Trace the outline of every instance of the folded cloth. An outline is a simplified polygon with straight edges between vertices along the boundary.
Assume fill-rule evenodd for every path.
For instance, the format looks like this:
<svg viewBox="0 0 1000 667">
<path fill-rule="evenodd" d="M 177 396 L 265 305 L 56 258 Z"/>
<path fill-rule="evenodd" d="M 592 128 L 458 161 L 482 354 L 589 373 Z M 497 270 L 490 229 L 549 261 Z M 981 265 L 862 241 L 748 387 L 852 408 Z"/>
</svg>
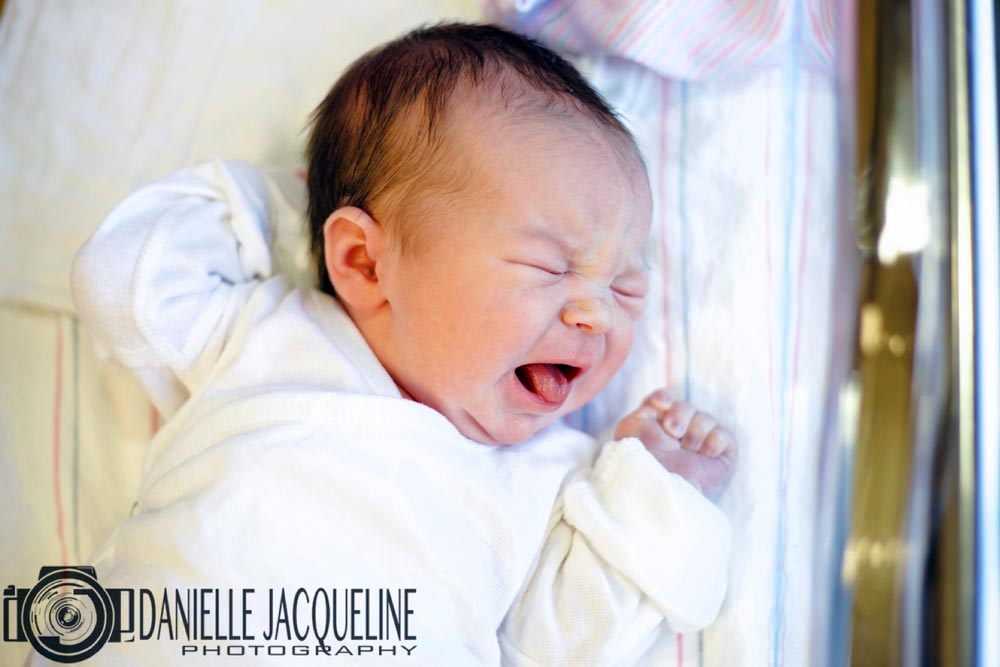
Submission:
<svg viewBox="0 0 1000 667">
<path fill-rule="evenodd" d="M 488 13 L 494 18 L 565 52 L 583 55 L 612 55 L 630 60 L 669 78 L 688 80 L 716 80 L 755 71 L 790 57 L 797 58 L 808 67 L 832 73 L 836 5 L 830 0 L 703 0 L 699 3 L 665 0 L 487 0 Z"/>
</svg>

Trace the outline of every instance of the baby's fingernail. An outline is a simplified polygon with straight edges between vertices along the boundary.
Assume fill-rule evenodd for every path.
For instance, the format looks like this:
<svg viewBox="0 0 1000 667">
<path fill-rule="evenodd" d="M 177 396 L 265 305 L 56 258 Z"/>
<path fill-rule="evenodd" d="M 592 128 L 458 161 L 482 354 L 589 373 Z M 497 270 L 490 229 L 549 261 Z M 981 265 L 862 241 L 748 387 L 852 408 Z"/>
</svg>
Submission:
<svg viewBox="0 0 1000 667">
<path fill-rule="evenodd" d="M 668 410 L 672 406 L 672 402 L 667 401 L 656 398 L 651 398 L 649 402 L 652 407 L 662 412 Z"/>
<path fill-rule="evenodd" d="M 683 434 L 683 430 L 679 421 L 675 418 L 671 417 L 667 417 L 661 422 L 665 431 L 675 438 L 680 438 Z"/>
</svg>

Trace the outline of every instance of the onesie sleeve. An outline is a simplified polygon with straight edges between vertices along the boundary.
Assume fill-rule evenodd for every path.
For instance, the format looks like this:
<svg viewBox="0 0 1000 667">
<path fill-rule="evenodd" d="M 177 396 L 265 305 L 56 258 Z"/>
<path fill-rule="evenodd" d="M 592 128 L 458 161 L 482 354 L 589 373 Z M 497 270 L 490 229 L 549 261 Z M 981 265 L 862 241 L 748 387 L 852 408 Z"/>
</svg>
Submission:
<svg viewBox="0 0 1000 667">
<path fill-rule="evenodd" d="M 76 310 L 99 352 L 125 365 L 140 379 L 158 409 L 168 417 L 185 401 L 219 356 L 234 318 L 259 282 L 273 274 L 269 246 L 269 203 L 266 186 L 258 171 L 247 163 L 214 161 L 169 176 L 135 192 L 118 205 L 79 252 L 73 263 L 71 283 Z"/>
<path fill-rule="evenodd" d="M 575 477 L 564 487 L 551 521 L 549 533 L 532 571 L 500 628 L 499 639 L 505 665 L 604 665 L 633 664 L 656 637 L 664 622 L 677 633 L 696 631 L 712 623 L 719 611 L 725 594 L 731 539 L 730 527 L 724 514 L 681 477 L 663 469 L 636 438 L 606 444 L 592 469 Z"/>
</svg>

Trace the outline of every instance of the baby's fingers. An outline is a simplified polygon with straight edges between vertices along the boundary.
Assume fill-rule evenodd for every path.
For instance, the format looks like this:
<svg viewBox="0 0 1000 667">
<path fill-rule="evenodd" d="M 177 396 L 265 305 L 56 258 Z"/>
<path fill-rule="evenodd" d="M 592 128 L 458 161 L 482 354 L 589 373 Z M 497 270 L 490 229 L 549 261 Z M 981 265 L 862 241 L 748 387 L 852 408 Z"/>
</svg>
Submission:
<svg viewBox="0 0 1000 667">
<path fill-rule="evenodd" d="M 724 454 L 734 455 L 737 445 L 735 435 L 728 429 L 722 426 L 716 426 L 708 433 L 701 447 L 700 453 L 711 458 L 716 458 Z"/>
<path fill-rule="evenodd" d="M 670 406 L 664 413 L 660 420 L 663 429 L 673 438 L 679 440 L 687 433 L 693 417 L 696 413 L 694 406 L 685 401 L 678 401 L 671 404 Z"/>
<path fill-rule="evenodd" d="M 689 451 L 709 456 L 709 454 L 704 450 L 704 446 L 708 437 L 718 425 L 714 417 L 705 412 L 696 412 L 691 419 L 686 432 L 681 440 L 681 446 L 685 449 Z"/>
<path fill-rule="evenodd" d="M 666 388 L 660 388 L 648 395 L 644 401 L 644 405 L 650 406 L 659 413 L 664 413 L 671 408 L 675 401 Z"/>
<path fill-rule="evenodd" d="M 622 439 L 626 437 L 636 437 L 649 447 L 657 447 L 669 449 L 679 449 L 679 443 L 667 435 L 659 423 L 659 413 L 648 405 L 644 405 L 621 420 L 618 424 L 614 435 L 615 439 Z"/>
</svg>

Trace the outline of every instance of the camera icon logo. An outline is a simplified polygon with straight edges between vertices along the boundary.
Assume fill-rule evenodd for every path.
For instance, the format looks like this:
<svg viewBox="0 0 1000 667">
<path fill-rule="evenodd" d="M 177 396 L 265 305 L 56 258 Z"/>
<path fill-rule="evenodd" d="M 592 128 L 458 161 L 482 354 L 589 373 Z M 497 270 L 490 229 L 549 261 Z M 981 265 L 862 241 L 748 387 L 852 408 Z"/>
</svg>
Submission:
<svg viewBox="0 0 1000 667">
<path fill-rule="evenodd" d="M 120 601 L 112 596 L 97 580 L 93 566 L 75 566 L 57 567 L 47 566 L 40 569 L 38 582 L 29 589 L 9 586 L 4 589 L 4 641 L 28 641 L 39 654 L 53 661 L 63 663 L 76 663 L 93 656 L 110 640 L 117 626 Z M 16 631 L 12 637 L 11 629 L 16 619 Z M 15 614 L 7 613 L 13 605 Z"/>
</svg>

